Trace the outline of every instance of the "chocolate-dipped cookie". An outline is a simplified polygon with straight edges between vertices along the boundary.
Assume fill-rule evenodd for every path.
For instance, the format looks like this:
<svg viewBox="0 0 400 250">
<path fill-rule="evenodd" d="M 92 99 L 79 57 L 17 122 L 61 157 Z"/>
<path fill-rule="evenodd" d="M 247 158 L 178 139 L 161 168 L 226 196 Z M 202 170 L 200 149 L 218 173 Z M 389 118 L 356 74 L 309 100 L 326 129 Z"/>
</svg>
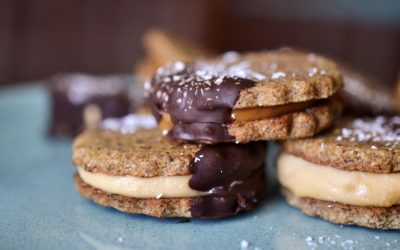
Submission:
<svg viewBox="0 0 400 250">
<path fill-rule="evenodd" d="M 235 215 L 241 212 L 251 210 L 259 203 L 263 196 L 265 188 L 264 166 L 266 145 L 264 142 L 254 142 L 244 145 L 238 145 L 234 143 L 224 143 L 216 145 L 186 144 L 179 144 L 171 141 L 160 133 L 158 129 L 140 130 L 133 133 L 124 133 L 108 130 L 95 130 L 87 131 L 76 138 L 73 147 L 73 161 L 78 170 L 75 179 L 77 188 L 81 195 L 100 205 L 112 207 L 124 212 L 142 214 L 159 217 L 180 217 L 217 218 Z"/>
<path fill-rule="evenodd" d="M 164 134 L 175 140 L 182 141 L 193 141 L 212 144 L 223 142 L 234 142 L 245 143 L 251 141 L 309 137 L 331 126 L 334 121 L 340 116 L 343 107 L 342 103 L 335 95 L 342 85 L 341 75 L 336 65 L 330 60 L 320 56 L 289 50 L 282 50 L 253 53 L 240 54 L 233 52 L 226 53 L 217 59 L 192 63 L 185 63 L 178 61 L 158 69 L 155 75 L 146 87 L 148 88 L 152 109 Z"/>
<path fill-rule="evenodd" d="M 74 136 L 80 133 L 86 128 L 95 128 L 102 119 L 110 117 L 122 117 L 135 110 L 143 103 L 143 97 L 130 91 L 128 80 L 121 77 L 107 76 L 102 77 L 76 73 L 77 74 L 65 74 L 57 75 L 51 78 L 48 85 L 51 101 L 51 113 L 49 131 L 50 135 L 67 135 Z"/>
<path fill-rule="evenodd" d="M 374 228 L 389 229 L 400 229 L 400 116 L 357 119 L 343 119 L 335 129 L 310 139 L 300 139 L 283 142 L 283 154 L 279 157 L 277 166 L 278 178 L 283 188 L 283 192 L 290 204 L 301 209 L 306 214 L 320 217 L 331 222 L 342 224 L 351 224 Z"/>
</svg>

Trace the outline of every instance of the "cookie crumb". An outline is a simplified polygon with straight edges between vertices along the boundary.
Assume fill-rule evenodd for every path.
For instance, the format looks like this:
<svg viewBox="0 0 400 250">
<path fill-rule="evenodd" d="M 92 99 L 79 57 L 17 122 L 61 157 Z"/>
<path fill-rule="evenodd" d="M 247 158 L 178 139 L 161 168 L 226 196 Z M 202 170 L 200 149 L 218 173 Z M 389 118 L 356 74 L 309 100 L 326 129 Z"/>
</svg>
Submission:
<svg viewBox="0 0 400 250">
<path fill-rule="evenodd" d="M 249 242 L 245 240 L 242 240 L 241 243 L 241 249 L 247 249 L 249 245 Z"/>
</svg>

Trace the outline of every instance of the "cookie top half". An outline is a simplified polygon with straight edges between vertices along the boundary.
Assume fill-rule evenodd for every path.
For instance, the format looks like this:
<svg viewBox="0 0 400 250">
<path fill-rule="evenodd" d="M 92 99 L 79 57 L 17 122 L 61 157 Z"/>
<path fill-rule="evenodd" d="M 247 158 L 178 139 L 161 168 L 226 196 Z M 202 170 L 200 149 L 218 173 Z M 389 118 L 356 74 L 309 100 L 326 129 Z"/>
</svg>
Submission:
<svg viewBox="0 0 400 250">
<path fill-rule="evenodd" d="M 314 115 L 307 120 L 317 120 L 328 118 L 329 121 L 336 117 L 337 109 L 331 101 L 333 96 L 342 86 L 342 77 L 335 63 L 328 59 L 314 54 L 308 54 L 291 50 L 283 49 L 282 50 L 240 54 L 233 52 L 229 52 L 213 60 L 184 63 L 179 61 L 158 69 L 155 75 L 147 86 L 153 111 L 157 118 L 163 131 L 175 140 L 198 141 L 208 143 L 214 143 L 228 141 L 246 142 L 256 140 L 264 140 L 290 138 L 310 136 L 322 129 L 316 122 L 310 122 L 312 128 L 307 128 L 304 132 L 290 131 L 289 124 L 294 124 L 295 129 L 301 125 L 292 121 L 296 120 L 295 114 L 305 114 L 307 109 L 323 105 L 324 111 L 307 112 Z M 267 120 L 277 126 L 285 127 L 286 131 L 274 135 L 271 131 L 264 131 L 265 124 L 256 122 Z M 236 129 L 243 126 L 249 132 L 248 123 L 253 131 L 249 134 L 244 133 L 244 129 Z M 273 119 L 288 115 L 293 115 L 282 121 Z"/>
<path fill-rule="evenodd" d="M 284 152 L 300 157 L 310 162 L 321 165 L 329 166 L 344 170 L 377 173 L 396 173 L 400 172 L 400 116 L 386 117 L 381 116 L 373 118 L 346 118 L 340 121 L 335 129 L 320 135 L 313 138 L 305 139 L 289 140 L 282 143 Z"/>
</svg>

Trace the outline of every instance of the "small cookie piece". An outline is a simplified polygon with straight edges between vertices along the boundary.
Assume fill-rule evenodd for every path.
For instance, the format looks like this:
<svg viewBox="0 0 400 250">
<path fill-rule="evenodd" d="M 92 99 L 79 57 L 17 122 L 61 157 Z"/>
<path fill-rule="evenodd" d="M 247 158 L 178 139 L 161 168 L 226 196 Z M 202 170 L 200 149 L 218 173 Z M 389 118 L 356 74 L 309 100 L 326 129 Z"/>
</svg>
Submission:
<svg viewBox="0 0 400 250">
<path fill-rule="evenodd" d="M 335 223 L 357 225 L 374 228 L 391 229 L 400 229 L 400 169 L 400 116 L 356 119 L 352 118 L 343 119 L 336 128 L 313 138 L 282 141 L 283 152 L 278 161 L 278 178 L 284 190 L 284 194 L 290 204 L 301 209 L 307 214 L 317 216 Z"/>
<path fill-rule="evenodd" d="M 180 217 L 217 218 L 229 216 L 253 209 L 261 200 L 265 192 L 265 186 L 264 165 L 266 153 L 266 144 L 262 142 L 255 142 L 244 145 L 239 145 L 232 143 L 226 143 L 215 145 L 187 144 L 180 144 L 170 141 L 160 133 L 158 129 L 145 129 L 130 133 L 124 133 L 108 130 L 95 130 L 87 131 L 76 138 L 73 147 L 73 161 L 78 170 L 75 179 L 78 190 L 83 196 L 101 205 L 113 207 L 124 212 L 144 214 L 159 217 Z"/>
<path fill-rule="evenodd" d="M 130 94 L 128 80 L 120 77 L 108 76 L 100 77 L 76 73 L 74 74 L 67 74 L 57 75 L 51 78 L 47 86 L 50 93 L 51 101 L 51 114 L 49 131 L 50 135 L 67 135 L 74 136 L 80 133 L 86 128 L 96 128 L 98 124 L 103 118 L 114 117 L 122 117 L 133 111 L 143 103 L 143 98 L 136 95 L 133 99 Z"/>
<path fill-rule="evenodd" d="M 251 141 L 309 137 L 329 127 L 340 116 L 343 106 L 342 102 L 335 95 L 342 85 L 341 74 L 333 62 L 323 57 L 286 49 L 282 50 L 241 54 L 229 52 L 216 59 L 188 64 L 178 61 L 160 69 L 146 87 L 149 89 L 150 101 L 154 114 L 159 122 L 160 129 L 171 138 L 180 141 L 195 141 L 209 144 L 234 141 L 244 143 Z"/>
<path fill-rule="evenodd" d="M 208 57 L 212 55 L 210 51 L 200 45 L 186 39 L 176 37 L 160 29 L 154 28 L 146 32 L 143 37 L 143 43 L 146 53 L 146 57 L 139 62 L 136 67 L 136 73 L 144 79 L 148 79 L 155 73 L 158 68 L 171 61 L 179 60 L 187 62 L 192 62 L 198 59 Z"/>
</svg>

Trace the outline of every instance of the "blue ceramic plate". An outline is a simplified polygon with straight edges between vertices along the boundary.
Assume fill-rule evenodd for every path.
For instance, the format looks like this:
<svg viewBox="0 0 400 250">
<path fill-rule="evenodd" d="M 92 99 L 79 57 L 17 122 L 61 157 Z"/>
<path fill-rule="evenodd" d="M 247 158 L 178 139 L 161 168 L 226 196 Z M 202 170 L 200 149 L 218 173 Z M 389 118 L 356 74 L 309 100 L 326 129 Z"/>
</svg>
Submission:
<svg viewBox="0 0 400 250">
<path fill-rule="evenodd" d="M 224 249 L 272 249 L 400 249 L 400 233 L 395 231 L 383 231 L 347 226 L 341 226 L 306 216 L 297 210 L 288 206 L 277 192 L 271 192 L 270 198 L 256 211 L 228 219 L 213 221 L 192 220 L 188 222 L 177 219 L 157 219 L 145 216 L 124 214 L 113 209 L 98 206 L 80 197 L 75 188 L 72 176 L 75 170 L 71 164 L 71 141 L 67 139 L 51 139 L 45 136 L 49 105 L 45 90 L 39 83 L 17 87 L 0 89 L 0 249 L 7 249 Z M 277 148 L 272 145 L 269 155 L 276 154 Z"/>
</svg>

